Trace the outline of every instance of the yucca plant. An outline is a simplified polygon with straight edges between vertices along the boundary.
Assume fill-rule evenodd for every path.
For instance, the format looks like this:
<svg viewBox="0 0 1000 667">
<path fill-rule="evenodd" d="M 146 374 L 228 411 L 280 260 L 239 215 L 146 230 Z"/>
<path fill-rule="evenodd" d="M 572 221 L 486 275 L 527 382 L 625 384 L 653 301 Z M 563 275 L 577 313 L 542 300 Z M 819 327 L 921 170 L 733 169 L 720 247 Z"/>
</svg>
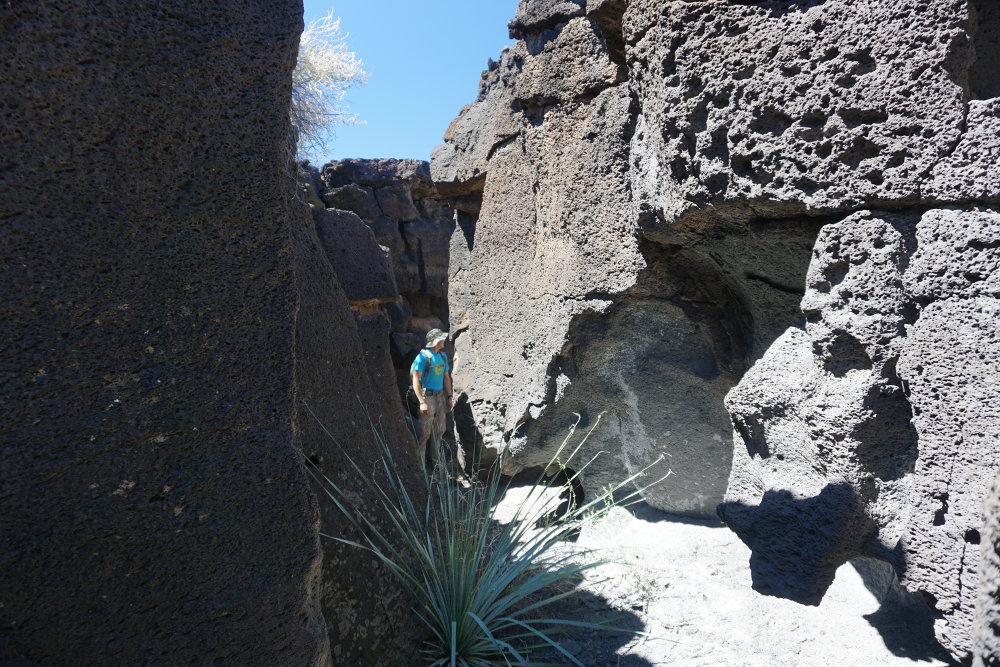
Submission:
<svg viewBox="0 0 1000 667">
<path fill-rule="evenodd" d="M 580 521 L 612 506 L 637 502 L 645 487 L 620 494 L 649 469 L 638 472 L 584 504 L 572 504 L 559 521 L 546 521 L 553 489 L 572 484 L 593 460 L 562 481 L 543 474 L 518 507 L 512 521 L 501 525 L 494 517 L 494 508 L 510 482 L 502 483 L 498 463 L 487 472 L 484 479 L 467 486 L 459 484 L 441 464 L 424 476 L 426 502 L 415 504 L 380 428 L 371 427 L 380 448 L 383 482 L 376 482 L 348 457 L 356 475 L 371 489 L 389 522 L 384 530 L 355 505 L 339 485 L 314 468 L 310 471 L 323 490 L 359 533 L 358 540 L 328 534 L 324 537 L 368 551 L 385 564 L 414 601 L 416 613 L 429 630 L 430 638 L 422 650 L 429 666 L 528 665 L 530 653 L 542 650 L 580 665 L 552 636 L 576 628 L 618 630 L 609 626 L 562 618 L 546 612 L 550 605 L 570 595 L 583 572 L 600 564 L 591 552 L 555 549 L 578 528 Z M 547 470 L 566 469 L 594 429 L 587 432 L 569 456 L 561 458 L 577 428 L 573 425 Z M 545 664 L 532 659 L 531 665 Z"/>
</svg>

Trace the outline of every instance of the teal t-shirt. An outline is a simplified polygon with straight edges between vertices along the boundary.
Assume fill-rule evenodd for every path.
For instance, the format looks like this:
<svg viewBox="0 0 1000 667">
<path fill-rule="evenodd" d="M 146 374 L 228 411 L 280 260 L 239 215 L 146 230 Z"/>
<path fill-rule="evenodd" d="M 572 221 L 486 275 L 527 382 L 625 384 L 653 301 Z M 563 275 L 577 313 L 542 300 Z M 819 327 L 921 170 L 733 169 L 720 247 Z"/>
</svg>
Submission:
<svg viewBox="0 0 1000 667">
<path fill-rule="evenodd" d="M 446 352 L 435 353 L 425 349 L 418 353 L 411 367 L 411 372 L 421 372 L 421 384 L 424 389 L 439 390 L 443 388 L 444 376 L 450 369 Z"/>
</svg>

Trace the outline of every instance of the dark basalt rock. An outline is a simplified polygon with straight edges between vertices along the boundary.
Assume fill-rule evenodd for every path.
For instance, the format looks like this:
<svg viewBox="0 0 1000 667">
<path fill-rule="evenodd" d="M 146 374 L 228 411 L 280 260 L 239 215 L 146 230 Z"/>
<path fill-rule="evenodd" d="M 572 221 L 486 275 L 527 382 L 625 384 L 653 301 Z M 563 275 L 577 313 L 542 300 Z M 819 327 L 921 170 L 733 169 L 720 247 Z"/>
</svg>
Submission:
<svg viewBox="0 0 1000 667">
<path fill-rule="evenodd" d="M 0 8 L 0 88 L 5 104 L 0 112 L 0 244 L 3 248 L 0 383 L 4 481 L 0 494 L 0 564 L 5 581 L 0 610 L 0 662 L 7 664 L 144 664 L 152 663 L 355 664 L 408 654 L 416 640 L 410 607 L 368 557 L 342 547 L 320 544 L 318 530 L 345 535 L 345 522 L 310 490 L 304 456 L 361 494 L 363 489 L 345 475 L 344 453 L 321 432 L 320 421 L 366 466 L 375 451 L 364 406 L 377 417 L 383 398 L 370 379 L 357 325 L 304 204 L 297 203 L 295 174 L 290 172 L 287 109 L 302 13 L 298 3 L 63 2 L 56 4 L 27 0 Z M 398 404 L 383 422 L 405 429 Z"/>
<path fill-rule="evenodd" d="M 380 309 L 389 329 L 384 340 L 378 339 L 380 348 L 390 351 L 400 392 L 409 385 L 407 370 L 415 355 L 423 346 L 423 335 L 432 328 L 448 329 L 449 315 L 447 297 L 448 286 L 449 244 L 455 225 L 456 210 L 479 210 L 475 198 L 455 199 L 442 196 L 430 179 L 428 163 L 414 160 L 337 160 L 324 166 L 317 175 L 322 187 L 326 187 L 325 203 L 340 206 L 346 211 L 314 212 L 321 237 L 337 258 L 330 257 L 347 286 L 357 283 L 367 285 L 366 289 L 347 294 L 360 318 L 372 317 L 371 306 Z M 342 224 L 356 213 L 362 218 L 370 231 L 366 236 L 353 225 L 350 237 L 339 239 L 339 227 L 323 220 L 335 220 Z M 387 264 L 376 257 L 367 245 L 362 253 L 358 244 L 373 236 L 387 253 Z M 395 284 L 390 287 L 378 265 L 384 264 L 392 274 L 387 277 Z M 389 330 L 397 343 L 389 345 Z M 378 303 L 359 303 L 374 298 Z"/>
<path fill-rule="evenodd" d="M 387 251 L 378 244 L 371 229 L 354 213 L 335 209 L 321 210 L 313 209 L 312 216 L 319 239 L 349 301 L 396 300 L 399 294 L 388 261 Z"/>
<path fill-rule="evenodd" d="M 382 211 L 371 188 L 365 188 L 352 183 L 342 186 L 329 189 L 323 192 L 322 199 L 324 207 L 350 211 L 356 214 L 366 222 L 374 220 L 382 215 Z"/>
<path fill-rule="evenodd" d="M 289 255 L 290 228 L 303 222 L 302 208 L 293 208 L 294 181 L 287 171 L 287 101 L 302 11 L 291 2 L 247 3 L 70 2 L 20 2 L 0 9 L 0 85 L 2 89 L 0 229 L 5 258 L 0 298 L 4 312 L 1 399 L 4 485 L 0 493 L 3 599 L 0 609 L 0 662 L 7 664 L 111 664 L 235 662 L 326 665 L 331 654 L 320 608 L 318 512 L 302 463 L 294 369 L 296 281 Z"/>
</svg>

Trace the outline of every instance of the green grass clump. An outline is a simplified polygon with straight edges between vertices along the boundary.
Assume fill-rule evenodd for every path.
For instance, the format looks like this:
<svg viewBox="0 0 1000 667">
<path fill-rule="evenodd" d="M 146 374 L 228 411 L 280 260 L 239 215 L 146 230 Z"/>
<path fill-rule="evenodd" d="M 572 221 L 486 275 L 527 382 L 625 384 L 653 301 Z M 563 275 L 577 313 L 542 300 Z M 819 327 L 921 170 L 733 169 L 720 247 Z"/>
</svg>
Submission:
<svg viewBox="0 0 1000 667">
<path fill-rule="evenodd" d="M 613 506 L 637 502 L 644 488 L 621 492 L 644 474 L 644 470 L 608 488 L 598 497 L 577 506 L 572 502 L 560 521 L 549 521 L 551 491 L 573 483 L 592 460 L 562 481 L 542 475 L 517 509 L 513 520 L 503 525 L 494 519 L 494 508 L 509 484 L 501 481 L 499 461 L 486 475 L 486 479 L 469 485 L 458 483 L 441 464 L 424 476 L 426 500 L 418 503 L 404 483 L 399 466 L 379 428 L 371 427 L 379 447 L 384 480 L 376 482 L 348 457 L 355 473 L 373 493 L 389 524 L 382 528 L 347 497 L 339 485 L 315 469 L 310 470 L 321 487 L 361 536 L 357 539 L 328 535 L 324 537 L 370 552 L 388 568 L 415 603 L 414 610 L 429 631 L 430 638 L 421 649 L 428 665 L 474 666 L 528 664 L 532 652 L 553 650 L 575 664 L 582 664 L 555 641 L 554 635 L 576 628 L 611 629 L 606 626 L 557 617 L 546 608 L 571 594 L 583 572 L 602 563 L 589 552 L 554 548 L 578 529 L 580 522 Z M 576 429 L 572 427 L 549 467 L 550 471 L 571 462 L 593 430 L 588 431 L 564 463 L 558 459 Z M 408 458 L 402 465 L 418 465 Z"/>
</svg>

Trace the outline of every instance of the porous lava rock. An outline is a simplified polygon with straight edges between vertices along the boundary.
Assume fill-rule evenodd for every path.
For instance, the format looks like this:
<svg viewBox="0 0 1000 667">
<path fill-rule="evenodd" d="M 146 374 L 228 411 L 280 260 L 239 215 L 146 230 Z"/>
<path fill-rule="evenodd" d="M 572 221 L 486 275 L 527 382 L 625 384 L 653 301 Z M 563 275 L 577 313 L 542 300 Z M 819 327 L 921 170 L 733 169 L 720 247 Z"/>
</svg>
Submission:
<svg viewBox="0 0 1000 667">
<path fill-rule="evenodd" d="M 991 210 L 932 209 L 921 214 L 857 213 L 820 230 L 802 302 L 805 327 L 788 329 L 726 397 L 738 441 L 725 505 L 719 510 L 724 519 L 754 550 L 754 585 L 761 591 L 816 603 L 825 591 L 837 566 L 858 555 L 876 556 L 893 564 L 907 589 L 922 592 L 937 611 L 939 636 L 955 653 L 966 654 L 977 587 L 982 500 L 1000 458 L 1000 415 L 997 411 L 1000 349 L 996 318 L 1000 313 L 1000 259 L 988 240 L 1000 238 L 1000 215 Z"/>
<path fill-rule="evenodd" d="M 478 101 L 461 112 L 432 157 L 432 174 L 440 191 L 482 193 L 480 215 L 460 217 L 451 245 L 450 314 L 456 342 L 455 380 L 468 399 L 464 440 L 508 453 L 507 470 L 548 464 L 579 413 L 584 429 L 601 422 L 580 453 L 582 461 L 598 455 L 583 481 L 591 492 L 651 465 L 650 475 L 673 473 L 668 482 L 646 491 L 645 499 L 663 510 L 712 517 L 724 491 L 731 453 L 731 426 L 721 400 L 754 358 L 796 318 L 810 249 L 820 224 L 810 219 L 744 221 L 713 230 L 693 221 L 668 227 L 634 214 L 635 136 L 638 110 L 617 45 L 621 45 L 621 4 L 604 2 L 566 20 L 541 20 L 484 75 Z M 522 5 L 523 12 L 537 12 L 546 4 Z"/>
<path fill-rule="evenodd" d="M 982 558 L 980 572 L 980 587 L 976 610 L 974 645 L 974 666 L 979 667 L 995 667 L 1000 664 L 1000 474 L 999 472 L 984 503 L 985 524 L 981 533 Z"/>
<path fill-rule="evenodd" d="M 478 197 L 449 198 L 442 195 L 430 178 L 429 163 L 416 160 L 352 159 L 331 162 L 314 172 L 325 211 L 314 210 L 318 228 L 326 246 L 343 260 L 331 259 L 345 283 L 358 281 L 373 288 L 373 280 L 379 283 L 378 296 L 371 288 L 348 294 L 353 309 L 365 323 L 362 328 L 371 333 L 365 338 L 378 348 L 389 350 L 394 379 L 401 391 L 409 384 L 409 366 L 417 352 L 424 346 L 424 335 L 431 328 L 448 329 L 448 295 L 449 246 L 455 226 L 455 216 L 478 211 Z M 360 228 L 353 221 L 350 226 L 352 237 L 365 238 L 363 251 L 354 241 L 339 238 L 338 230 L 348 219 L 364 223 Z M 388 261 L 387 280 L 381 266 Z M 382 247 L 383 258 L 377 257 L 377 247 Z M 321 220 L 339 220 L 334 226 Z"/>
<path fill-rule="evenodd" d="M 937 636 L 957 658 L 969 657 L 980 547 L 975 542 L 980 503 L 997 466 L 996 341 L 996 206 L 1000 202 L 997 58 L 1000 8 L 984 0 L 821 1 L 782 3 L 637 0 L 627 3 L 522 1 L 510 29 L 517 41 L 483 72 L 477 99 L 452 122 L 431 160 L 431 173 L 440 193 L 482 197 L 481 211 L 458 219 L 451 245 L 450 315 L 456 340 L 455 381 L 466 410 L 464 440 L 507 455 L 507 470 L 543 465 L 554 455 L 573 421 L 596 427 L 583 449 L 583 461 L 602 451 L 582 479 L 587 493 L 655 462 L 651 474 L 676 473 L 643 496 L 656 507 L 685 514 L 709 515 L 730 484 L 723 516 L 751 546 L 758 589 L 810 603 L 822 596 L 837 564 L 866 554 L 892 563 L 906 588 L 920 592 L 937 613 Z"/>
<path fill-rule="evenodd" d="M 291 255 L 294 268 L 297 306 L 294 335 L 295 420 L 300 451 L 314 467 L 345 491 L 350 502 L 382 531 L 392 530 L 364 477 L 382 469 L 380 439 L 388 444 L 398 471 L 420 503 L 420 482 L 415 449 L 392 379 L 385 322 L 380 312 L 357 307 L 368 302 L 351 301 L 337 278 L 352 269 L 336 261 L 341 253 L 332 252 L 318 239 L 316 221 L 304 211 L 291 228 Z M 406 664 L 414 643 L 421 641 L 421 630 L 412 615 L 412 601 L 403 594 L 386 568 L 358 549 L 328 539 L 322 541 L 323 553 L 320 598 L 327 625 L 333 664 Z M 321 532 L 329 536 L 359 539 L 340 509 L 318 488 Z M 370 265 L 382 255 L 377 246 L 364 244 L 367 229 L 357 229 L 351 247 L 361 253 L 374 251 Z M 343 213 L 344 223 L 358 223 L 355 216 Z M 365 284 L 354 281 L 349 284 L 353 290 Z M 319 215 L 328 222 L 332 214 Z"/>
<path fill-rule="evenodd" d="M 382 305 L 395 304 L 400 300 L 390 264 L 388 250 L 377 243 L 371 229 L 354 212 L 332 209 L 312 209 L 312 217 L 323 252 L 343 290 L 349 312 L 353 313 L 367 371 L 376 397 L 344 394 L 343 399 L 354 409 L 371 417 L 373 423 L 378 424 L 385 439 L 406 454 L 403 461 L 409 461 L 416 450 L 411 431 L 405 420 L 396 385 L 396 376 L 390 349 L 391 321 Z M 340 381 L 335 374 L 321 381 L 327 384 Z"/>
<path fill-rule="evenodd" d="M 412 647 L 410 606 L 366 556 L 327 545 L 321 564 L 320 517 L 327 533 L 345 534 L 344 522 L 316 500 L 302 463 L 305 454 L 348 485 L 343 456 L 305 411 L 303 399 L 359 460 L 370 464 L 374 445 L 357 397 L 376 405 L 353 318 L 305 206 L 297 204 L 287 111 L 302 9 L 296 2 L 47 2 L 28 1 L 0 8 L 0 93 L 5 101 L 0 117 L 0 246 L 4 251 L 0 301 L 3 341 L 0 401 L 3 435 L 0 549 L 0 662 L 7 664 L 145 664 L 149 663 L 360 664 L 373 658 L 394 663 Z"/>
<path fill-rule="evenodd" d="M 992 87 L 997 70 L 976 64 L 997 57 L 996 8 L 993 2 L 926 0 L 859 4 L 842 0 L 773 5 L 643 0 L 630 3 L 622 25 L 629 50 L 630 73 L 640 112 L 634 153 L 642 156 L 643 166 L 633 172 L 637 206 L 669 221 L 698 209 L 739 202 L 756 217 L 777 210 L 840 211 L 881 204 L 914 205 L 924 199 L 957 201 L 997 199 L 1000 179 L 979 179 L 996 169 L 989 157 L 997 146 L 994 103 L 976 99 L 973 90 Z"/>
</svg>

